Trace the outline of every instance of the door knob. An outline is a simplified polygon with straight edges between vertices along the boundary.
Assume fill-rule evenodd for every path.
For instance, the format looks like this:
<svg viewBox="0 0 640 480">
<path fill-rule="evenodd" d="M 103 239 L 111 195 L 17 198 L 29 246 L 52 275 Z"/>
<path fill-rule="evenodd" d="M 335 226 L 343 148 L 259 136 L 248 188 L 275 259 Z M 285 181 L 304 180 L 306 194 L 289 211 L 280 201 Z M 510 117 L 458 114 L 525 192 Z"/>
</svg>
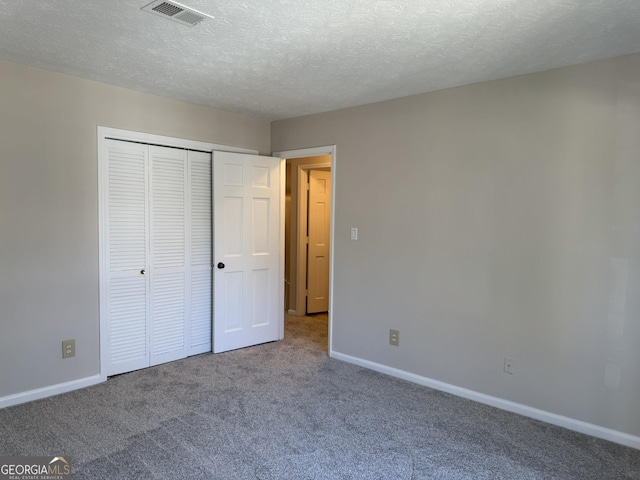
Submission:
<svg viewBox="0 0 640 480">
<path fill-rule="evenodd" d="M 217 265 L 218 270 L 219 269 L 223 269 L 225 268 L 225 264 L 221 262 L 220 261 Z"/>
<path fill-rule="evenodd" d="M 145 275 L 146 271 L 147 270 L 143 269 L 140 271 L 140 274 Z"/>
</svg>

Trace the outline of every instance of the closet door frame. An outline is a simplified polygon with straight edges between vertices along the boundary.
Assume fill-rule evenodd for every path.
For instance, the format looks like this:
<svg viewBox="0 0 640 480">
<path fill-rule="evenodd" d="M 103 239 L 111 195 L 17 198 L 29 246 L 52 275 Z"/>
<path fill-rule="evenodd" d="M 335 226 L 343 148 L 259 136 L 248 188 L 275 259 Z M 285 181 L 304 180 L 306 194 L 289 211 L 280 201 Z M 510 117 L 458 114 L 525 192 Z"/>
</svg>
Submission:
<svg viewBox="0 0 640 480">
<path fill-rule="evenodd" d="M 97 126 L 98 184 L 98 204 L 99 226 L 98 244 L 99 250 L 99 297 L 100 307 L 99 311 L 100 353 L 100 376 L 102 381 L 106 381 L 108 361 L 107 352 L 108 332 L 106 286 L 108 269 L 105 252 L 109 246 L 106 230 L 106 170 L 107 165 L 106 140 L 116 140 L 133 142 L 166 147 L 172 147 L 211 153 L 213 159 L 213 151 L 222 151 L 253 154 L 259 154 L 256 150 L 235 147 L 223 145 L 139 132 L 108 127 Z"/>
</svg>

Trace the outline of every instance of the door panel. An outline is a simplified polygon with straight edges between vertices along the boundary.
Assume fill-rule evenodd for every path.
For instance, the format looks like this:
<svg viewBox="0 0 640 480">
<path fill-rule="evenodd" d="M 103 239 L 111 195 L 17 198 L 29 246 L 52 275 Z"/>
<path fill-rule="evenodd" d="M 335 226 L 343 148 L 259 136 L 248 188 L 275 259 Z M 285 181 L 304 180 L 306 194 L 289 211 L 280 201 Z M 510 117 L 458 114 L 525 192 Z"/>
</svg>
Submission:
<svg viewBox="0 0 640 480">
<path fill-rule="evenodd" d="M 150 339 L 150 364 L 155 365 L 187 356 L 186 336 L 187 332 L 187 290 L 187 199 L 187 151 L 173 148 L 149 146 L 151 178 L 150 190 L 151 212 L 151 269 L 151 309 L 152 315 Z"/>
<path fill-rule="evenodd" d="M 236 257 L 242 257 L 243 253 L 243 218 L 244 210 L 242 197 L 236 197 L 228 196 L 224 198 L 224 235 L 223 239 L 224 243 L 223 250 L 225 258 Z"/>
<path fill-rule="evenodd" d="M 105 254 L 105 260 L 108 270 L 105 281 L 106 296 L 108 300 L 107 317 L 108 332 L 107 349 L 107 376 L 146 367 L 149 361 L 148 334 L 148 276 L 143 274 L 148 267 L 148 231 L 149 227 L 147 198 L 148 184 L 148 148 L 143 145 L 107 140 L 106 145 L 106 163 L 105 208 L 107 246 Z"/>
<path fill-rule="evenodd" d="M 252 244 L 252 253 L 254 256 L 259 255 L 269 255 L 270 249 L 269 243 L 270 237 L 270 198 L 254 198 L 252 204 L 252 214 L 253 222 L 252 235 L 253 239 Z"/>
<path fill-rule="evenodd" d="M 174 267 L 184 269 L 186 253 L 186 206 L 185 191 L 187 152 L 183 150 L 159 147 L 150 147 L 152 179 L 151 189 L 152 223 L 152 260 L 154 269 L 160 269 Z"/>
<path fill-rule="evenodd" d="M 281 306 L 282 260 L 281 189 L 282 159 L 224 152 L 214 152 L 213 162 L 214 248 L 214 264 L 224 264 L 224 268 L 214 268 L 214 352 L 220 352 L 276 340 L 280 337 L 283 315 Z"/>
<path fill-rule="evenodd" d="M 228 333 L 241 331 L 243 327 L 243 304 L 244 276 L 242 271 L 227 271 L 222 277 L 224 295 L 223 299 L 224 303 L 224 309 L 220 309 L 223 313 L 224 333 Z"/>
<path fill-rule="evenodd" d="M 252 271 L 252 283 L 251 287 L 252 291 L 252 327 L 266 326 L 269 318 L 262 313 L 268 311 L 270 299 L 272 295 L 270 291 L 272 283 L 269 278 L 270 270 L 266 269 L 258 269 Z"/>
<path fill-rule="evenodd" d="M 191 239 L 190 246 L 191 270 L 190 285 L 191 297 L 190 302 L 188 330 L 189 334 L 188 355 L 193 355 L 211 351 L 212 339 L 212 213 L 211 154 L 207 153 L 190 151 L 188 155 L 191 186 Z"/>
<path fill-rule="evenodd" d="M 197 271 L 193 270 L 191 278 L 191 300 L 190 333 L 189 356 L 211 351 L 212 331 L 212 277 L 211 266 L 209 268 Z"/>
<path fill-rule="evenodd" d="M 330 223 L 331 171 L 310 170 L 309 175 L 308 229 L 309 238 L 307 271 L 308 281 L 307 313 L 328 312 L 329 304 L 329 275 L 330 253 Z"/>
<path fill-rule="evenodd" d="M 161 363 L 169 358 L 183 358 L 185 346 L 185 276 L 183 272 L 165 272 L 163 273 L 154 273 L 152 281 L 152 313 L 153 317 L 152 344 L 152 364 Z"/>
<path fill-rule="evenodd" d="M 109 318 L 109 368 L 108 375 L 112 375 L 141 368 L 148 366 L 147 318 L 147 290 L 146 279 L 141 275 L 133 277 L 117 277 L 111 279 L 109 287 L 109 301 L 110 305 Z"/>
</svg>

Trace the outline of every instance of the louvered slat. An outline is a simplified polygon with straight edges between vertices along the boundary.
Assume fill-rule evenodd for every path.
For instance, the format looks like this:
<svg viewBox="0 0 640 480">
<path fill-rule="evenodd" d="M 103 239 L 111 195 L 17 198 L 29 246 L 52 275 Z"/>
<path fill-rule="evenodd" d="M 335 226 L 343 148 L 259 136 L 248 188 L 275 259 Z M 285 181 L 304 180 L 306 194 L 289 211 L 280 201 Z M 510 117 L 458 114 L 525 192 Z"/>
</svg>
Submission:
<svg viewBox="0 0 640 480">
<path fill-rule="evenodd" d="M 192 256 L 191 261 L 191 265 L 211 265 L 212 261 L 212 211 L 211 188 L 211 164 L 210 155 L 206 155 L 196 157 L 191 160 L 191 214 L 192 218 L 191 235 Z"/>
<path fill-rule="evenodd" d="M 109 147 L 108 160 L 108 198 L 109 220 L 109 267 L 111 272 L 120 272 L 144 268 L 146 263 L 146 203 L 145 199 L 146 165 L 146 156 L 143 150 L 138 148 L 128 149 L 124 146 L 118 146 L 115 142 Z"/>
<path fill-rule="evenodd" d="M 154 275 L 152 289 L 153 301 L 153 329 L 152 336 L 153 346 L 152 355 L 157 356 L 180 350 L 185 348 L 184 330 L 185 326 L 185 273 L 165 273 Z"/>
<path fill-rule="evenodd" d="M 107 197 L 108 264 L 110 275 L 108 283 L 108 356 L 109 362 L 107 375 L 112 375 L 140 368 L 148 364 L 147 303 L 147 278 L 140 274 L 140 270 L 145 269 L 147 264 L 147 240 L 148 218 L 146 197 L 148 149 L 141 145 L 109 140 L 107 144 L 107 175 L 106 179 Z"/>
<path fill-rule="evenodd" d="M 189 152 L 191 188 L 190 192 L 191 224 L 191 280 L 190 284 L 191 302 L 189 352 L 195 354 L 211 351 L 212 331 L 212 196 L 212 170 L 211 155 L 198 152 Z"/>
<path fill-rule="evenodd" d="M 153 224 L 152 243 L 153 268 L 184 267 L 186 251 L 185 236 L 186 223 L 185 212 L 185 191 L 186 159 L 180 157 L 186 153 L 182 151 L 166 152 L 171 149 L 163 149 L 166 153 L 152 153 L 151 167 L 152 171 L 152 220 Z"/>
<path fill-rule="evenodd" d="M 188 319 L 186 302 L 187 252 L 187 151 L 160 147 L 150 147 L 152 228 L 151 235 L 152 266 L 151 301 L 152 308 L 151 337 L 151 365 L 186 357 L 186 345 L 185 332 Z"/>
<path fill-rule="evenodd" d="M 190 325 L 191 329 L 190 342 L 190 347 L 193 348 L 206 345 L 205 352 L 211 349 L 212 308 L 212 280 L 211 269 L 192 272 L 191 289 L 191 304 L 192 302 Z"/>
</svg>

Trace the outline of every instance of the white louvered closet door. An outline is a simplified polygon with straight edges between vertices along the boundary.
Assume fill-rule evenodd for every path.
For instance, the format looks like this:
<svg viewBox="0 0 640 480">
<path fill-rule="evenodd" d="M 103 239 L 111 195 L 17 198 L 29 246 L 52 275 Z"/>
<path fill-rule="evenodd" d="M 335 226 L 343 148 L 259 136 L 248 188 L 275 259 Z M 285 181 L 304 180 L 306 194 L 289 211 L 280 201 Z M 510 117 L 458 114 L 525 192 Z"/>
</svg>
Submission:
<svg viewBox="0 0 640 480">
<path fill-rule="evenodd" d="M 190 285 L 190 321 L 188 355 L 193 355 L 211 351 L 212 347 L 212 182 L 211 171 L 212 167 L 211 154 L 202 152 L 188 151 L 190 184 L 191 228 L 190 257 L 191 270 Z"/>
<path fill-rule="evenodd" d="M 151 262 L 150 275 L 151 309 L 150 356 L 150 364 L 155 365 L 187 356 L 187 326 L 188 322 L 187 299 L 187 279 L 188 273 L 187 244 L 188 240 L 187 221 L 187 151 L 173 148 L 150 146 L 150 204 L 151 208 L 150 229 Z"/>
<path fill-rule="evenodd" d="M 103 264 L 105 269 L 104 292 L 107 332 L 107 376 L 143 368 L 211 350 L 212 310 L 212 296 L 211 259 L 212 255 L 211 154 L 107 139 L 105 144 L 107 161 L 103 169 L 103 213 L 106 242 Z"/>
<path fill-rule="evenodd" d="M 108 335 L 107 346 L 107 375 L 113 375 L 149 366 L 149 340 L 148 336 L 149 304 L 148 300 L 149 278 L 146 271 L 148 267 L 149 233 L 148 204 L 148 147 L 144 145 L 108 140 L 105 145 L 107 162 L 104 174 L 105 201 L 104 208 L 107 247 L 104 254 L 106 272 L 105 279 L 105 297 L 108 303 L 107 314 Z"/>
</svg>

